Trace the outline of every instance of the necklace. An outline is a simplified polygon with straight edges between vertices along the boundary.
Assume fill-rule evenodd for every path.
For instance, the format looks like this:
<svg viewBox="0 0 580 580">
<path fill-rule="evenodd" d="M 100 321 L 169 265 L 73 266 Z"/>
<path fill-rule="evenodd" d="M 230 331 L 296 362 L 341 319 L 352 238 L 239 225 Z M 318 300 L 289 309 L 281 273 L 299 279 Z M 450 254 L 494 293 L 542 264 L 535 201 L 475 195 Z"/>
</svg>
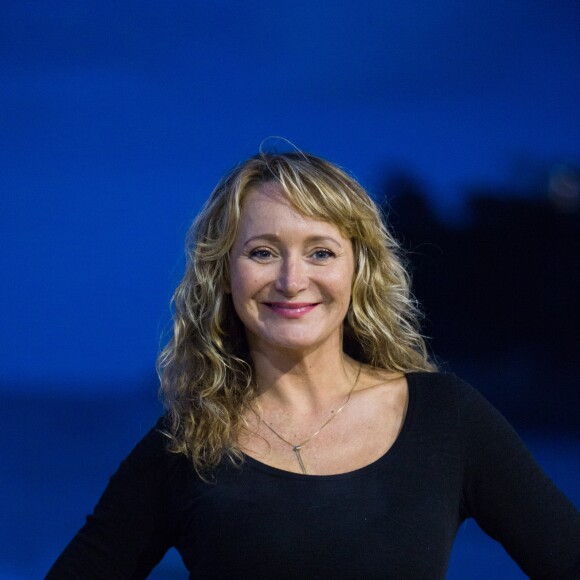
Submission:
<svg viewBox="0 0 580 580">
<path fill-rule="evenodd" d="M 308 474 L 301 456 L 301 450 L 303 446 L 309 442 L 321 432 L 344 408 L 347 405 L 356 386 L 362 370 L 362 363 L 361 363 L 355 380 L 347 396 L 346 400 L 336 411 L 332 410 L 329 418 L 311 435 L 303 441 L 297 444 L 293 444 L 281 435 L 270 425 L 264 420 L 262 420 L 264 424 L 275 436 L 288 445 L 291 446 L 303 474 Z"/>
</svg>

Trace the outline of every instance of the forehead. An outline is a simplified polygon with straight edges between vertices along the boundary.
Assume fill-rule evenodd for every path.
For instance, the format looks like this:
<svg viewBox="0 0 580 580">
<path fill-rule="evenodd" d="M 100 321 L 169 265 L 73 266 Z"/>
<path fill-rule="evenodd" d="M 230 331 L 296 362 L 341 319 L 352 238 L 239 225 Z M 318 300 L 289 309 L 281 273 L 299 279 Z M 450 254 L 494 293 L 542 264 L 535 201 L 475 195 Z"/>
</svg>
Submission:
<svg viewBox="0 0 580 580">
<path fill-rule="evenodd" d="M 270 209 L 278 204 L 286 206 L 291 209 L 294 209 L 290 203 L 288 198 L 281 186 L 273 182 L 267 182 L 252 187 L 248 190 L 242 202 L 242 215 L 250 213 L 258 209 Z"/>
<path fill-rule="evenodd" d="M 268 182 L 250 188 L 244 198 L 241 209 L 241 218 L 240 229 L 243 230 L 253 226 L 284 225 L 301 229 L 316 228 L 320 230 L 331 230 L 344 239 L 349 239 L 340 226 L 321 216 L 305 215 L 291 203 L 288 196 L 280 185 L 274 182 Z"/>
</svg>

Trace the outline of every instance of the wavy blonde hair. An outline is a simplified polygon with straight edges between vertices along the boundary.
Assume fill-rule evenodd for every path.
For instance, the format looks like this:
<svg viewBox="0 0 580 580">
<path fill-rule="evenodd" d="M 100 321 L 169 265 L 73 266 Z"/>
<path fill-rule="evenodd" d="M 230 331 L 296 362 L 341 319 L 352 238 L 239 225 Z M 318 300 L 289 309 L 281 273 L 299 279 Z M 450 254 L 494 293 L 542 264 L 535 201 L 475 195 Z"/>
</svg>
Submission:
<svg viewBox="0 0 580 580">
<path fill-rule="evenodd" d="M 344 324 L 344 351 L 353 358 L 377 368 L 402 372 L 434 369 L 419 331 L 417 306 L 410 295 L 409 278 L 401 259 L 398 244 L 385 226 L 377 206 L 356 180 L 332 163 L 303 152 L 278 154 L 261 153 L 238 166 L 220 181 L 192 225 L 187 238 L 187 264 L 185 274 L 173 297 L 174 317 L 173 336 L 158 358 L 161 391 L 170 417 L 170 450 L 188 455 L 199 473 L 216 466 L 225 455 L 239 462 L 244 457 L 236 444 L 238 432 L 244 427 L 243 412 L 258 393 L 244 331 L 228 293 L 230 270 L 229 254 L 236 238 L 242 215 L 244 200 L 250 190 L 261 184 L 274 182 L 279 186 L 291 205 L 303 216 L 333 223 L 352 241 L 355 263 L 351 302 Z"/>
</svg>

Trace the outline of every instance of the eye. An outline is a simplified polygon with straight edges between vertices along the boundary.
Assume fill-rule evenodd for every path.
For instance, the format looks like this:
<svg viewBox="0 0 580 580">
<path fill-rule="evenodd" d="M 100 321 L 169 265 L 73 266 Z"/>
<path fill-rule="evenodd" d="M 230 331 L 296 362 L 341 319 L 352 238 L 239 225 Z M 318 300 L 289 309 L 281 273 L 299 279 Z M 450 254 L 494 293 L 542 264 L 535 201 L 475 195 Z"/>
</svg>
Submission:
<svg viewBox="0 0 580 580">
<path fill-rule="evenodd" d="M 332 258 L 335 257 L 336 254 L 330 250 L 326 249 L 316 249 L 311 255 L 315 260 L 320 261 L 327 261 Z"/>
<path fill-rule="evenodd" d="M 249 256 L 254 259 L 263 261 L 266 260 L 270 259 L 273 255 L 271 251 L 267 248 L 257 248 L 251 251 L 250 250 Z"/>
</svg>

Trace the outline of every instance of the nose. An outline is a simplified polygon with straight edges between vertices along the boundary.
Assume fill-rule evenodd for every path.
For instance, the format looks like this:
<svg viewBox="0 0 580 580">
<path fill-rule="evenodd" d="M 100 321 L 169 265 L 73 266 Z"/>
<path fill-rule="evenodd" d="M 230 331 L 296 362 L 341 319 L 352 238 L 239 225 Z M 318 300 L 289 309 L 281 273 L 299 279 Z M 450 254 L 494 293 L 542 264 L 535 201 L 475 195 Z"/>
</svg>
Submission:
<svg viewBox="0 0 580 580">
<path fill-rule="evenodd" d="M 300 257 L 287 257 L 282 260 L 275 285 L 276 290 L 282 294 L 289 297 L 297 295 L 308 286 L 307 266 Z"/>
</svg>

